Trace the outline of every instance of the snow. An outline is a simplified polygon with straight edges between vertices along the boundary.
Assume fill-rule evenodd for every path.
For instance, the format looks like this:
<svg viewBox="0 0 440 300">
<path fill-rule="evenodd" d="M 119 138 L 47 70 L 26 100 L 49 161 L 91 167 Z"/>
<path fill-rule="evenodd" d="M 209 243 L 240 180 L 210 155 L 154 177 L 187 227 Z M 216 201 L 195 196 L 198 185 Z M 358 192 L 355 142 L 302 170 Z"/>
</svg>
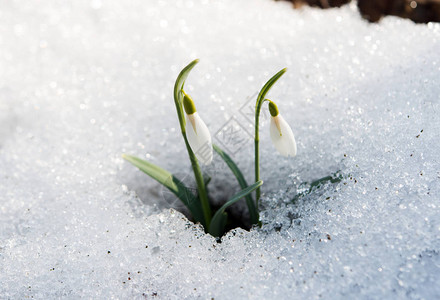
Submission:
<svg viewBox="0 0 440 300">
<path fill-rule="evenodd" d="M 294 11 L 288 3 L 264 0 L 222 1 L 95 1 L 68 1 L 2 2 L 0 8 L 0 299 L 96 298 L 174 299 L 197 298 L 339 299 L 344 298 L 384 299 L 432 299 L 440 296 L 440 172 L 438 155 L 440 148 L 440 24 L 416 25 L 409 21 L 387 16 L 380 24 L 369 24 L 361 19 L 354 5 L 324 11 L 308 8 Z M 194 58 L 202 59 L 189 77 L 186 87 L 217 143 L 223 142 L 251 182 L 253 171 L 252 125 L 245 113 L 263 84 L 282 67 L 289 70 L 269 93 L 293 130 L 298 146 L 298 156 L 286 159 L 278 155 L 270 141 L 267 117 L 261 129 L 261 176 L 263 180 L 263 228 L 249 231 L 238 229 L 227 234 L 220 244 L 170 207 L 176 204 L 155 182 L 121 159 L 122 152 L 140 156 L 184 177 L 190 170 L 180 135 L 171 91 L 178 72 Z M 211 193 L 220 202 L 239 189 L 217 156 L 213 162 L 205 171 L 217 176 L 211 184 Z M 328 184 L 293 202 L 303 183 L 338 172 L 345 177 L 339 184 Z M 224 139 L 226 125 L 240 128 L 239 144 Z M 243 204 L 236 209 L 243 214 Z"/>
</svg>

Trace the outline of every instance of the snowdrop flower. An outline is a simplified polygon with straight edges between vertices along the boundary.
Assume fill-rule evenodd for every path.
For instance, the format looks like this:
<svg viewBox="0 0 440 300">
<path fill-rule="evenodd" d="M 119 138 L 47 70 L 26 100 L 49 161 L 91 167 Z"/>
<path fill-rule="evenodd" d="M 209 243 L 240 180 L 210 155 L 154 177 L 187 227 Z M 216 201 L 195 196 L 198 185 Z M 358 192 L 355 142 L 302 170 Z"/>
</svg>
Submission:
<svg viewBox="0 0 440 300">
<path fill-rule="evenodd" d="M 269 100 L 269 109 L 271 116 L 270 129 L 270 133 L 271 139 L 275 147 L 280 154 L 286 157 L 295 156 L 297 152 L 297 148 L 294 136 L 292 131 L 290 127 L 284 119 L 279 113 L 278 109 L 275 103 Z"/>
<path fill-rule="evenodd" d="M 210 164 L 213 158 L 213 152 L 210 132 L 209 131 L 206 125 L 200 117 L 196 110 L 193 100 L 184 92 L 183 104 L 186 115 L 186 135 L 190 146 L 195 155 L 200 162 L 206 165 Z"/>
</svg>

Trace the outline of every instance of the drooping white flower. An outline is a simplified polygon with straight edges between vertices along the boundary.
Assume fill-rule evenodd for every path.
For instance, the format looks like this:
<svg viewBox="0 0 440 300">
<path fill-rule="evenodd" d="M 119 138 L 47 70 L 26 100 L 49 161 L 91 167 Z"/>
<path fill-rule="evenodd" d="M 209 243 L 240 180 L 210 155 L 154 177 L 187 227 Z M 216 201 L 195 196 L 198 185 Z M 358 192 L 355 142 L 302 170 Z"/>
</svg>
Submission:
<svg viewBox="0 0 440 300">
<path fill-rule="evenodd" d="M 269 108 L 271 115 L 270 129 L 270 133 L 271 139 L 275 147 L 280 154 L 286 157 L 292 157 L 296 156 L 297 150 L 296 142 L 292 131 L 290 127 L 283 117 L 279 114 L 278 109 L 274 103 L 271 100 L 269 103 Z"/>
<path fill-rule="evenodd" d="M 210 133 L 206 125 L 197 112 L 194 103 L 190 97 L 185 94 L 183 101 L 184 107 L 186 114 L 186 135 L 190 146 L 195 155 L 200 162 L 208 166 L 212 161 L 213 157 L 213 153 L 211 137 Z"/>
</svg>

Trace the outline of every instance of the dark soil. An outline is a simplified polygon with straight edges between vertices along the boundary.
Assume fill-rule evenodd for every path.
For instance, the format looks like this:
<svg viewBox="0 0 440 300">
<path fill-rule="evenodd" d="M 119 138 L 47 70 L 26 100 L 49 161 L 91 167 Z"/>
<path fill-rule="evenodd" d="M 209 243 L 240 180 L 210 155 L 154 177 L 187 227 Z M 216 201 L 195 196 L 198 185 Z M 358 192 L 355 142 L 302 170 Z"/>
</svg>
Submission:
<svg viewBox="0 0 440 300">
<path fill-rule="evenodd" d="M 378 22 L 383 16 L 390 15 L 396 16 L 404 18 L 408 18 L 417 23 L 440 22 L 440 0 L 358 0 L 357 2 L 360 13 L 362 17 L 371 22 Z M 298 8 L 304 5 L 308 5 L 323 8 L 339 7 L 350 2 L 352 0 L 285 0 L 293 3 L 294 7 Z"/>
</svg>

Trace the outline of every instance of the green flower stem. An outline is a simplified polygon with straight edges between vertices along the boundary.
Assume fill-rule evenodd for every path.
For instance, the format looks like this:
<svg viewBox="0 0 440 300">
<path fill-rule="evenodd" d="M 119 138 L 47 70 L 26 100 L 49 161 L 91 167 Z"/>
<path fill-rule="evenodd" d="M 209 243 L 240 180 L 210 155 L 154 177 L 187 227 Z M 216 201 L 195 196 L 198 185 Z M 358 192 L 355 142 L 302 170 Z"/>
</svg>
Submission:
<svg viewBox="0 0 440 300">
<path fill-rule="evenodd" d="M 255 117 L 255 136 L 254 140 L 255 156 L 255 180 L 257 183 L 260 179 L 259 158 L 259 116 L 261 108 L 261 104 L 259 109 L 257 105 L 257 107 Z M 259 186 L 256 190 L 256 205 L 258 212 L 259 210 L 259 201 L 261 193 L 260 187 Z"/>
<path fill-rule="evenodd" d="M 205 222 L 204 226 L 205 230 L 208 230 L 211 220 L 212 216 L 206 189 L 202 173 L 199 166 L 197 159 L 188 142 L 186 134 L 185 125 L 185 121 L 183 109 L 183 87 L 186 79 L 189 73 L 193 67 L 197 64 L 199 60 L 197 59 L 193 61 L 182 70 L 176 80 L 174 88 L 174 99 L 177 112 L 182 135 L 184 139 L 187 150 L 191 163 L 197 186 L 199 199 L 201 202 Z"/>
<path fill-rule="evenodd" d="M 196 182 L 197 183 L 198 193 L 202 206 L 203 213 L 205 220 L 205 225 L 206 223 L 205 229 L 209 228 L 211 220 L 212 215 L 210 206 L 208 198 L 205 184 L 204 179 L 197 160 L 189 144 L 185 133 L 183 133 L 183 136 L 192 167 Z"/>
<path fill-rule="evenodd" d="M 259 94 L 256 102 L 255 117 L 255 135 L 254 139 L 255 151 L 255 182 L 258 182 L 260 180 L 259 157 L 259 118 L 262 105 L 266 100 L 265 97 L 268 92 L 273 85 L 287 70 L 285 67 L 276 74 L 264 85 Z M 259 200 L 261 195 L 260 186 L 256 190 L 256 205 L 258 211 L 259 205 Z"/>
</svg>

